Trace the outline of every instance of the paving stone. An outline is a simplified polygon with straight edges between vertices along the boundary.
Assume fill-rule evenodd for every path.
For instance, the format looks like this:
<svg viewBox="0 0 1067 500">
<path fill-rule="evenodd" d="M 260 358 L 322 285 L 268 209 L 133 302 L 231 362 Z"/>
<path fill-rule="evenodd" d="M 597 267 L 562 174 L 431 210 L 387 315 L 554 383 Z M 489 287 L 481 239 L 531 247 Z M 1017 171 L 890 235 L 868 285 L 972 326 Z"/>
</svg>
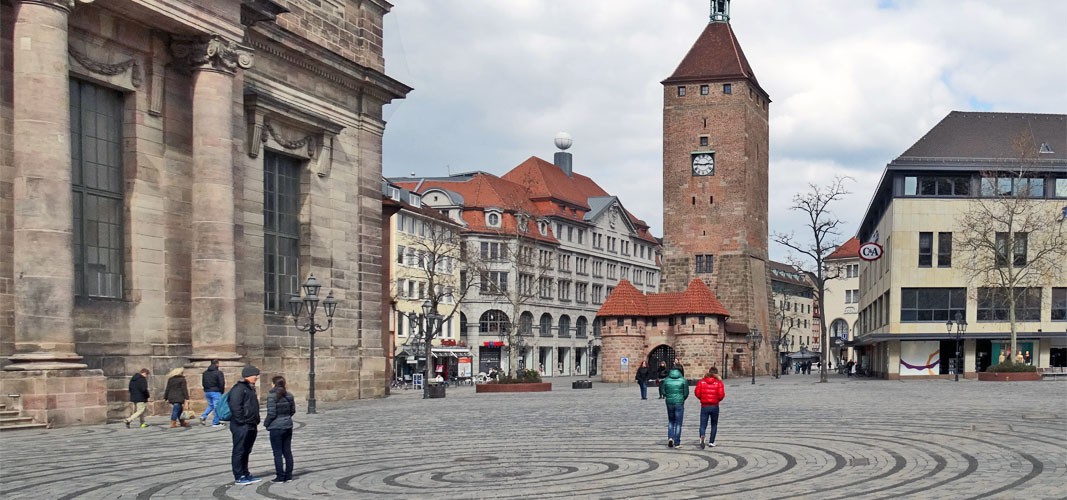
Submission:
<svg viewBox="0 0 1067 500">
<path fill-rule="evenodd" d="M 555 379 L 552 393 L 475 394 L 472 387 L 451 387 L 444 399 L 422 400 L 417 391 L 401 391 L 385 399 L 321 404 L 317 415 L 297 414 L 293 445 L 296 464 L 293 483 L 272 484 L 273 464 L 267 432 L 261 428 L 250 466 L 265 481 L 249 486 L 234 486 L 229 469 L 230 433 L 224 428 L 167 429 L 166 416 L 151 417 L 149 429 L 126 429 L 121 423 L 0 435 L 0 493 L 5 499 L 38 498 L 130 499 L 269 498 L 449 499 L 454 498 L 655 498 L 807 498 L 823 500 L 866 498 L 1065 498 L 1067 486 L 1067 381 L 996 383 L 933 380 L 900 382 L 836 377 L 820 385 L 816 376 L 790 375 L 781 379 L 727 380 L 716 448 L 698 448 L 699 404 L 693 397 L 687 403 L 681 449 L 666 448 L 666 413 L 662 400 L 640 400 L 637 386 L 595 383 L 591 390 L 571 390 L 571 379 Z"/>
</svg>

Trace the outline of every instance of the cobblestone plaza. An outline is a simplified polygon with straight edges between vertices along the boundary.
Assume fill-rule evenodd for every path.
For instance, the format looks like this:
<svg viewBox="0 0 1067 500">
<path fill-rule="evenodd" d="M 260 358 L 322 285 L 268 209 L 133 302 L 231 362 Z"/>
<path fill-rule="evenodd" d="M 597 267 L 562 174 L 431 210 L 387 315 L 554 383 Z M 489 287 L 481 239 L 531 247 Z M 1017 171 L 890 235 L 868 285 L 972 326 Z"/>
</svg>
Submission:
<svg viewBox="0 0 1067 500">
<path fill-rule="evenodd" d="M 450 388 L 446 399 L 422 400 L 417 392 L 401 390 L 386 399 L 320 405 L 318 415 L 298 414 L 294 442 L 296 469 L 293 483 L 272 484 L 273 466 L 267 433 L 261 429 L 251 460 L 251 471 L 265 480 L 250 486 L 233 486 L 229 467 L 230 435 L 226 428 L 167 429 L 165 416 L 153 416 L 147 429 L 126 429 L 122 423 L 2 434 L 0 492 L 6 498 L 196 499 L 215 498 L 444 498 L 817 498 L 823 500 L 851 498 L 1067 498 L 1067 382 L 889 381 L 832 376 L 830 383 L 818 384 L 818 376 L 791 375 L 778 379 L 728 379 L 716 449 L 698 447 L 699 404 L 692 396 L 687 402 L 681 449 L 667 449 L 665 405 L 653 396 L 642 402 L 637 386 L 595 383 L 592 390 L 571 390 L 569 380 L 557 379 L 552 393 L 476 394 L 471 387 Z"/>
</svg>

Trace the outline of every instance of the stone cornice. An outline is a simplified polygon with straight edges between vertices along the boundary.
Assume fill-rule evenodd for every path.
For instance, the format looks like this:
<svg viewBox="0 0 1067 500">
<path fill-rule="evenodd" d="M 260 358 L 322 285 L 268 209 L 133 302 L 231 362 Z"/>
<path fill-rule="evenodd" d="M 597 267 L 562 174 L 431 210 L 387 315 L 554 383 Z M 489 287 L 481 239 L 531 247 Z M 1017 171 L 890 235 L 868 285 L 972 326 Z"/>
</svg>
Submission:
<svg viewBox="0 0 1067 500">
<path fill-rule="evenodd" d="M 403 98 L 412 88 L 380 72 L 344 58 L 312 42 L 297 36 L 274 24 L 259 24 L 249 30 L 248 44 L 256 51 L 270 55 L 315 74 L 333 83 L 352 90 L 359 90 L 385 103 L 394 99 Z"/>
<path fill-rule="evenodd" d="M 251 51 L 246 47 L 216 35 L 208 37 L 173 37 L 171 43 L 171 51 L 178 65 L 190 70 L 203 70 L 220 72 L 234 75 L 238 69 L 246 69 L 252 66 L 253 59 Z"/>
</svg>

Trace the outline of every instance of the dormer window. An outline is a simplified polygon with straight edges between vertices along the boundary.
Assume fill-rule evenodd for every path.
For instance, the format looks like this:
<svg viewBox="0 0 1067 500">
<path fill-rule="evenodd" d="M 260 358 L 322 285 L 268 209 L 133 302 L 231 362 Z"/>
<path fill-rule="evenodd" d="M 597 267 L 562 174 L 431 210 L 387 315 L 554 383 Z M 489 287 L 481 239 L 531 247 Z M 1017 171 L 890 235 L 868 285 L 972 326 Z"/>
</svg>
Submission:
<svg viewBox="0 0 1067 500">
<path fill-rule="evenodd" d="M 409 202 L 412 206 L 416 207 L 420 207 L 421 205 L 421 198 L 418 194 L 414 193 L 410 193 L 409 196 Z"/>
<path fill-rule="evenodd" d="M 486 223 L 488 227 L 492 227 L 497 228 L 501 226 L 501 217 L 500 213 L 496 212 L 489 212 L 486 216 Z"/>
<path fill-rule="evenodd" d="M 1048 145 L 1049 144 L 1044 142 L 1040 145 L 1039 152 L 1041 154 L 1053 154 L 1054 150 Z"/>
<path fill-rule="evenodd" d="M 539 231 L 542 236 L 547 236 L 548 232 L 549 226 L 548 222 L 544 221 L 539 221 L 538 225 Z"/>
<path fill-rule="evenodd" d="M 517 216 L 517 221 L 518 229 L 522 232 L 526 232 L 528 229 L 528 220 L 526 216 L 521 215 Z"/>
</svg>

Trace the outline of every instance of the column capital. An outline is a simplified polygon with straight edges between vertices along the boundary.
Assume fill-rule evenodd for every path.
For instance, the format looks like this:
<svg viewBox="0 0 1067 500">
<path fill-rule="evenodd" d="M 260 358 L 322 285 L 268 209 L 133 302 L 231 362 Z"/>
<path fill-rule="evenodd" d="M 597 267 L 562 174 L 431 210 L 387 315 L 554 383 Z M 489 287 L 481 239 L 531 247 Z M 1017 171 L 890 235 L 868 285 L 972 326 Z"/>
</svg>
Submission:
<svg viewBox="0 0 1067 500">
<path fill-rule="evenodd" d="M 212 35 L 205 37 L 173 37 L 170 46 L 172 54 L 177 60 L 179 64 L 191 71 L 214 71 L 234 75 L 238 69 L 247 69 L 253 65 L 253 57 L 251 49 L 232 41 L 225 39 L 218 35 Z"/>
<path fill-rule="evenodd" d="M 75 0 L 16 0 L 17 3 L 37 5 L 54 8 L 69 14 L 73 9 L 75 5 Z"/>
</svg>

